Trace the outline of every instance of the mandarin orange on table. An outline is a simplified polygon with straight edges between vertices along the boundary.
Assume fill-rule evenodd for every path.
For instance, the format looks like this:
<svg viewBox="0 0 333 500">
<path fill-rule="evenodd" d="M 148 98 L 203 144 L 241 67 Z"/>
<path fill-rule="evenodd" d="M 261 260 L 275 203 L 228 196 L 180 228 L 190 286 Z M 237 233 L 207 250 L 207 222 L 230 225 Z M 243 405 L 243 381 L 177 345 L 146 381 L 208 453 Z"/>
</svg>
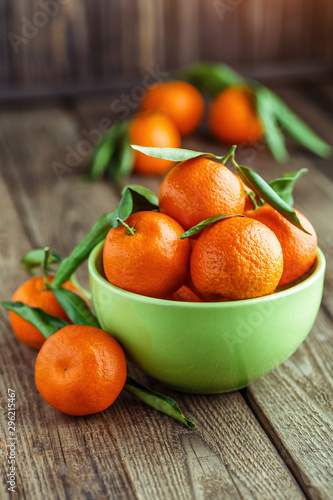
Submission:
<svg viewBox="0 0 333 500">
<path fill-rule="evenodd" d="M 169 81 L 171 82 L 157 83 L 149 88 L 142 102 L 141 107 L 144 110 L 154 110 L 161 109 L 170 116 L 180 132 L 182 136 L 189 134 L 195 130 L 200 123 L 204 110 L 204 102 L 202 96 L 194 86 L 184 81 Z"/>
<path fill-rule="evenodd" d="M 125 222 L 127 228 L 122 225 L 110 230 L 106 237 L 103 250 L 103 262 L 105 274 L 109 282 L 118 287 L 139 294 L 159 298 L 167 297 L 181 287 L 187 279 L 189 267 L 190 244 L 187 239 L 181 241 L 180 236 L 184 231 L 183 227 L 175 220 L 167 215 L 158 212 L 146 211 L 132 214 Z"/>
<path fill-rule="evenodd" d="M 47 403 L 54 408 L 69 415 L 78 416 L 88 415 L 102 411 L 109 407 L 119 395 L 126 381 L 127 372 L 125 354 L 120 344 L 108 333 L 98 328 L 84 325 L 68 325 L 50 336 L 44 344 L 38 354 L 35 366 L 35 380 L 38 391 Z"/>
<path fill-rule="evenodd" d="M 202 157 L 196 157 L 182 162 L 174 166 L 167 174 L 161 184 L 159 194 L 159 203 L 160 211 L 167 214 L 177 220 L 186 230 L 204 220 L 219 214 L 242 214 L 244 210 L 245 198 L 244 188 L 240 178 L 223 165 L 212 160 Z"/>
<path fill-rule="evenodd" d="M 47 313 L 67 321 L 70 321 L 65 312 L 57 301 L 52 291 L 46 288 L 45 281 L 43 276 L 39 276 L 30 279 L 22 284 L 14 293 L 11 300 L 14 302 L 21 302 L 31 307 L 40 308 Z M 9 317 L 11 326 L 15 334 L 20 341 L 31 348 L 40 349 L 45 341 L 45 337 L 41 334 L 37 328 L 13 311 L 9 311 Z M 69 280 L 61 286 L 66 289 L 82 295 Z M 54 276 L 50 275 L 47 280 L 52 283 Z"/>
<path fill-rule="evenodd" d="M 224 143 L 231 145 L 245 143 L 253 143 L 261 139 L 263 132 L 262 126 L 254 105 L 254 96 L 251 90 L 245 86 L 230 86 L 218 94 L 212 102 L 209 112 L 209 128 L 215 138 Z"/>
<path fill-rule="evenodd" d="M 273 231 L 281 244 L 284 262 L 284 270 L 279 285 L 283 285 L 293 281 L 301 276 L 310 269 L 316 258 L 318 242 L 317 236 L 313 226 L 307 218 L 302 213 L 295 209 L 295 211 L 302 225 L 310 234 L 307 234 L 292 224 L 267 203 L 256 210 L 246 212 L 247 216 L 263 223 Z"/>
<path fill-rule="evenodd" d="M 149 147 L 155 147 L 178 148 L 181 144 L 181 140 L 179 132 L 172 120 L 165 113 L 158 111 L 139 113 L 130 121 L 128 132 L 131 144 Z M 160 175 L 170 168 L 174 163 L 168 160 L 153 158 L 135 150 L 134 169 L 135 172 L 143 175 Z"/>
<path fill-rule="evenodd" d="M 246 299 L 258 297 L 273 293 L 279 282 L 283 271 L 283 258 L 281 246 L 275 234 L 263 224 L 246 217 L 232 217 L 220 221 L 205 229 L 197 241 L 191 255 L 190 266 L 193 283 L 198 292 L 207 300 L 216 301 L 226 298 L 233 299 Z"/>
</svg>

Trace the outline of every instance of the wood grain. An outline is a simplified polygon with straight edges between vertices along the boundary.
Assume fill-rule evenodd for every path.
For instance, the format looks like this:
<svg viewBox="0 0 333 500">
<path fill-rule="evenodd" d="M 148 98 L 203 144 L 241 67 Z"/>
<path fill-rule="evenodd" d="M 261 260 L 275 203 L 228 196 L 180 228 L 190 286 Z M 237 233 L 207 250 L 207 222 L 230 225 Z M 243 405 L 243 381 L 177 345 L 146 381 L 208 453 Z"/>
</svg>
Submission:
<svg viewBox="0 0 333 500">
<path fill-rule="evenodd" d="M 305 498 L 293 477 L 239 393 L 216 396 L 195 396 L 179 394 L 167 389 L 132 367 L 131 372 L 137 379 L 158 390 L 176 398 L 186 415 L 197 423 L 199 429 L 192 433 L 174 421 L 145 406 L 128 394 L 122 393 L 116 403 L 105 412 L 90 417 L 74 418 L 58 413 L 42 401 L 34 386 L 33 371 L 35 353 L 19 344 L 13 336 L 8 325 L 7 314 L 1 309 L 2 342 L 9 347 L 0 351 L 1 366 L 6 374 L 2 379 L 1 394 L 6 395 L 6 384 L 13 385 L 17 392 L 18 460 L 19 464 L 18 483 L 19 498 L 53 499 L 116 498 L 220 498 L 223 492 L 230 498 Z M 50 165 L 53 160 L 62 161 L 65 147 L 70 144 L 74 147 L 81 139 L 81 122 L 63 109 L 49 108 L 35 111 L 3 112 L 0 118 L 1 170 L 11 197 L 0 196 L 0 205 L 9 211 L 10 233 L 22 234 L 22 241 L 4 262 L 8 275 L 16 277 L 6 283 L 3 292 L 7 298 L 22 279 L 18 264 L 19 258 L 28 247 L 48 243 L 63 254 L 67 254 L 82 237 L 97 217 L 114 205 L 117 196 L 107 183 L 83 185 L 77 180 L 82 165 L 58 182 Z M 5 485 L 1 483 L 1 498 L 9 498 Z M 3 412 L 0 425 L 5 429 L 6 416 Z M 6 442 L 2 440 L 2 458 Z M 2 470 L 4 478 L 5 465 L 3 461 Z"/>
<path fill-rule="evenodd" d="M 333 494 L 333 440 L 332 433 L 333 429 L 332 380 L 332 360 L 333 352 L 331 339 L 332 333 L 332 324 L 331 319 L 321 312 L 310 335 L 293 356 L 274 371 L 251 385 L 246 391 L 248 401 L 256 415 L 308 497 L 318 499 L 330 499 Z"/>
<path fill-rule="evenodd" d="M 285 461 L 308 497 L 322 499 L 331 498 L 333 491 L 333 478 L 332 431 L 333 427 L 331 366 L 332 366 L 332 292 L 332 247 L 333 237 L 329 214 L 332 212 L 333 184 L 331 180 L 333 164 L 332 160 L 317 160 L 303 149 L 291 146 L 293 156 L 288 162 L 288 171 L 292 171 L 305 167 L 310 170 L 300 180 L 295 189 L 295 204 L 312 222 L 317 232 L 320 245 L 326 255 L 327 265 L 323 303 L 322 308 L 310 335 L 294 355 L 276 370 L 251 385 L 245 392 L 248 402 Z M 313 103 L 309 99 L 309 92 L 304 93 L 291 89 L 278 92 L 281 96 L 315 130 L 331 143 L 332 121 L 328 118 L 327 109 L 318 106 L 318 102 L 322 102 L 319 89 L 315 88 Z"/>
<path fill-rule="evenodd" d="M 258 66 L 272 74 L 282 70 L 292 74 L 295 66 L 301 64 L 304 72 L 316 65 L 328 73 L 332 68 L 332 56 L 331 29 L 333 17 L 333 10 L 331 0 L 322 0 L 319 10 L 316 0 L 270 0 L 212 0 L 208 1 L 196 0 L 137 0 L 95 1 L 93 5 L 87 0 L 52 1 L 53 9 L 47 8 L 49 2 L 38 0 L 27 2 L 16 0 L 1 7 L 0 36 L 0 87 L 3 95 L 13 95 L 13 84 L 18 92 L 28 93 L 37 88 L 42 92 L 52 87 L 54 91 L 70 87 L 72 91 L 89 85 L 98 87 L 103 82 L 125 81 L 128 76 L 138 79 L 149 66 L 154 68 L 158 66 L 169 72 L 180 68 L 185 64 L 202 59 L 229 63 L 237 68 L 248 67 L 252 77 Z"/>
</svg>

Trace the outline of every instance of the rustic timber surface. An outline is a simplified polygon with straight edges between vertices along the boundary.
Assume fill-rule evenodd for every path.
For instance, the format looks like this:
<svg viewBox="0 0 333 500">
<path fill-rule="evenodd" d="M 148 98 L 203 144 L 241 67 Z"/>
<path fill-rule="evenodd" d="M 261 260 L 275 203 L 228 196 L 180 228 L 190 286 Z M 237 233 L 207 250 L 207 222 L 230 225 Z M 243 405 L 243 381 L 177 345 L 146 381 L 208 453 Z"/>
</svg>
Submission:
<svg viewBox="0 0 333 500">
<path fill-rule="evenodd" d="M 197 430 L 191 431 L 124 392 L 108 410 L 97 415 L 74 418 L 55 411 L 42 400 L 34 385 L 34 366 L 36 352 L 20 344 L 11 331 L 6 310 L 0 308 L 1 474 L 0 498 L 37 499 L 187 499 L 333 499 L 333 232 L 332 219 L 333 197 L 333 162 L 322 160 L 294 145 L 290 145 L 291 157 L 286 165 L 280 166 L 271 159 L 264 144 L 252 149 L 240 149 L 238 158 L 240 162 L 256 169 L 268 180 L 305 166 L 309 171 L 296 186 L 295 205 L 310 218 L 317 230 L 321 247 L 328 261 L 323 302 L 317 321 L 307 339 L 292 357 L 277 369 L 240 392 L 211 396 L 181 394 L 166 388 L 131 365 L 130 374 L 152 388 L 175 398 L 186 415 L 197 424 Z M 0 114 L 0 300 L 9 300 L 14 290 L 27 276 L 18 263 L 21 256 L 30 249 L 47 245 L 65 256 L 82 238 L 101 214 L 114 209 L 120 192 L 105 181 L 89 184 L 81 178 L 90 159 L 82 143 L 86 133 L 101 126 L 101 120 L 120 118 L 110 111 L 110 105 L 117 96 L 101 94 L 95 96 L 35 105 L 30 103 L 19 109 L 6 106 Z M 279 87 L 279 93 L 314 129 L 331 143 L 333 135 L 333 83 L 314 87 Z M 16 495 L 7 491 L 7 388 L 16 390 L 17 466 Z M 184 142 L 185 147 L 201 150 L 224 151 L 202 131 Z M 129 182 L 144 184 L 157 192 L 160 179 L 133 177 Z M 79 273 L 82 283 L 88 285 L 86 265 Z M 66 155 L 79 149 L 80 153 L 69 164 Z"/>
</svg>

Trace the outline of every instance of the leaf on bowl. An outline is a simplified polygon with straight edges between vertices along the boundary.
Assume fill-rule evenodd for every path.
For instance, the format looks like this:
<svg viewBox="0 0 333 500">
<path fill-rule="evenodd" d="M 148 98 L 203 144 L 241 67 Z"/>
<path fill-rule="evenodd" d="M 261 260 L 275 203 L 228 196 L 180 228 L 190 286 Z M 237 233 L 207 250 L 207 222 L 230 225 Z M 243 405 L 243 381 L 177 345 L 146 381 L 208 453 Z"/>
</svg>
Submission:
<svg viewBox="0 0 333 500">
<path fill-rule="evenodd" d="M 306 233 L 309 234 L 302 225 L 294 209 L 285 202 L 259 174 L 247 167 L 238 165 L 233 158 L 233 160 L 239 175 L 244 183 L 260 198 L 277 210 L 281 215 L 294 225 Z"/>
<path fill-rule="evenodd" d="M 135 185 L 129 185 L 124 187 L 121 199 L 109 220 L 109 224 L 114 228 L 118 227 L 120 223 L 119 219 L 124 222 L 132 213 L 134 213 L 141 211 L 154 211 L 158 210 L 158 198 L 153 192 L 143 186 Z"/>
<path fill-rule="evenodd" d="M 268 183 L 273 190 L 289 205 L 291 206 L 294 204 L 293 191 L 295 185 L 297 181 L 304 173 L 308 171 L 308 168 L 303 168 L 295 172 L 289 173 L 284 174 L 283 177 L 279 178 L 273 180 Z"/>
<path fill-rule="evenodd" d="M 220 214 L 215 216 L 214 216 L 205 220 L 194 226 L 185 232 L 180 236 L 180 239 L 184 239 L 198 233 L 207 227 L 221 220 L 232 217 L 245 217 L 244 215 L 240 214 Z"/>
</svg>

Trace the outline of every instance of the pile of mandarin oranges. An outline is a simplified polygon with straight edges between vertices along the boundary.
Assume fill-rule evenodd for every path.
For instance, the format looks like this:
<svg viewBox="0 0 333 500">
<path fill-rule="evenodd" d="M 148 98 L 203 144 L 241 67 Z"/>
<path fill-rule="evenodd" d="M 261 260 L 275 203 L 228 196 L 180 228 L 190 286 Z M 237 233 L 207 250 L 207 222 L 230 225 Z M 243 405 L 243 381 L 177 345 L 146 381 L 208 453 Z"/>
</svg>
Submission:
<svg viewBox="0 0 333 500">
<path fill-rule="evenodd" d="M 309 270 L 315 261 L 317 248 L 317 237 L 313 227 L 302 213 L 295 211 L 306 233 L 291 223 L 270 205 L 266 204 L 255 210 L 249 197 L 245 192 L 241 178 L 224 165 L 206 157 L 200 156 L 180 162 L 170 169 L 161 183 L 159 193 L 159 211 L 144 211 L 133 214 L 116 228 L 111 228 L 106 238 L 103 251 L 104 273 L 109 282 L 125 290 L 146 296 L 177 301 L 203 302 L 249 299 L 271 294 L 281 285 L 291 283 Z M 181 237 L 187 231 L 205 220 L 221 214 L 228 216 L 189 237 Z"/>
</svg>

